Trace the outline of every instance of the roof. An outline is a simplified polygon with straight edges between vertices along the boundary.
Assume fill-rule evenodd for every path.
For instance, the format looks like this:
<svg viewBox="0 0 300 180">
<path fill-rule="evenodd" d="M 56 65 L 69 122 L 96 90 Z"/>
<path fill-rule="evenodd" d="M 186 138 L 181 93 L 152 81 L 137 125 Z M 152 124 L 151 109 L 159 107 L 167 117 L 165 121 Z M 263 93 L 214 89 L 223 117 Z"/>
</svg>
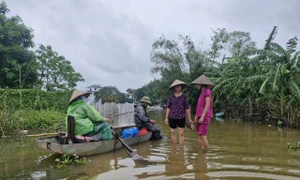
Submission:
<svg viewBox="0 0 300 180">
<path fill-rule="evenodd" d="M 88 86 L 87 88 L 103 88 L 99 85 L 93 84 L 95 85 Z"/>
<path fill-rule="evenodd" d="M 135 91 L 137 89 L 132 89 L 130 88 L 126 90 L 126 92 L 130 92 L 131 93 Z"/>
</svg>

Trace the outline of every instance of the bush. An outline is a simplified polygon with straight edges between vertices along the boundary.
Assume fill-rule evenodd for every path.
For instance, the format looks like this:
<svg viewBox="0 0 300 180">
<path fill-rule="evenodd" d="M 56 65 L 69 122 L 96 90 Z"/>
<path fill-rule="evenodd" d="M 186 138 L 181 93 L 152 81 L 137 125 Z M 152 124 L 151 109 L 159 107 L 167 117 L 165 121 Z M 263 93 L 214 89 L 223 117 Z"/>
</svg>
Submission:
<svg viewBox="0 0 300 180">
<path fill-rule="evenodd" d="M 10 111 L 0 111 L 0 124 L 1 128 L 0 137 L 3 136 L 14 135 L 16 134 L 22 129 L 37 131 L 42 132 L 51 132 L 55 131 L 60 132 L 65 131 L 65 118 L 66 114 L 64 113 L 51 110 L 19 110 L 14 112 Z"/>
<path fill-rule="evenodd" d="M 18 109 L 22 109 L 47 110 L 45 109 L 60 111 L 60 112 L 64 112 L 67 110 L 68 106 L 68 102 L 71 96 L 73 91 L 72 90 L 58 91 L 51 91 L 51 92 L 38 89 L 0 89 L 0 109 L 3 109 L 4 103 L 5 102 L 7 107 L 9 108 Z"/>
<path fill-rule="evenodd" d="M 65 131 L 65 117 L 68 106 L 68 101 L 71 96 L 72 91 L 57 91 L 49 92 L 37 89 L 0 89 L 0 136 L 9 136 L 17 134 L 22 129 L 27 129 L 43 131 Z"/>
<path fill-rule="evenodd" d="M 38 110 L 40 111 L 34 110 L 26 110 L 28 111 L 23 111 L 22 115 L 20 116 L 20 120 L 23 121 L 24 126 L 23 124 L 24 129 L 36 129 L 44 131 L 64 131 L 65 129 L 65 118 L 66 114 L 64 113 L 51 110 Z"/>
</svg>

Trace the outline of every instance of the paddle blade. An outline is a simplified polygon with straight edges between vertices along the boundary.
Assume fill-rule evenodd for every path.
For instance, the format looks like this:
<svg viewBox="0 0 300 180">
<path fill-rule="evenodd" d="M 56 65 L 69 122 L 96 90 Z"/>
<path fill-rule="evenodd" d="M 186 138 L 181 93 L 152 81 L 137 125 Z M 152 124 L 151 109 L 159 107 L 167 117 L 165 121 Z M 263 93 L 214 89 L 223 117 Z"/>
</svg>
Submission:
<svg viewBox="0 0 300 180">
<path fill-rule="evenodd" d="M 131 156 L 133 160 L 144 160 L 142 156 L 139 155 L 135 149 L 130 153 L 130 157 Z"/>
<path fill-rule="evenodd" d="M 116 132 L 111 128 L 111 131 L 115 136 L 121 143 L 126 151 L 131 157 L 134 160 L 144 160 L 143 157 L 139 155 L 135 149 L 133 149 L 128 145 L 121 139 L 120 138 Z"/>
</svg>

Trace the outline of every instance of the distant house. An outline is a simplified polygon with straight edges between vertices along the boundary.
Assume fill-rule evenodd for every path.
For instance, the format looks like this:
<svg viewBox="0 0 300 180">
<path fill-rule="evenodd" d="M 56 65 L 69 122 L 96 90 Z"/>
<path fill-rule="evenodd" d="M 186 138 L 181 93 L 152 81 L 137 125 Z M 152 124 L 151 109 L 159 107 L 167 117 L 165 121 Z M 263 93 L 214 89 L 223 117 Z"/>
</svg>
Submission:
<svg viewBox="0 0 300 180">
<path fill-rule="evenodd" d="M 92 94 L 97 91 L 99 91 L 102 87 L 99 85 L 94 85 L 96 84 L 89 86 L 87 88 L 87 92 L 92 93 Z"/>
<path fill-rule="evenodd" d="M 126 97 L 129 99 L 134 99 L 134 95 L 135 89 L 132 89 L 130 88 L 126 90 Z"/>
</svg>

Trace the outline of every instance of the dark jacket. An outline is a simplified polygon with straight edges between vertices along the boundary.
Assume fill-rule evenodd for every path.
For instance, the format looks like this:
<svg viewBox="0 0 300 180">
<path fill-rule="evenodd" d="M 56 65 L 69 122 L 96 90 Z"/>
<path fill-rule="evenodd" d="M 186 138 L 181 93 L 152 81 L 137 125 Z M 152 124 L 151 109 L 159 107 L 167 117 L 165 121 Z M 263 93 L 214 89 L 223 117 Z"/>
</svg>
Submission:
<svg viewBox="0 0 300 180">
<path fill-rule="evenodd" d="M 134 114 L 134 118 L 135 124 L 139 130 L 150 125 L 147 124 L 151 124 L 150 119 L 147 114 L 146 111 L 145 107 L 142 106 L 144 105 L 140 104 L 140 103 L 135 106 Z"/>
<path fill-rule="evenodd" d="M 145 107 L 144 108 L 142 104 L 137 104 L 136 106 L 135 104 L 134 117 L 136 127 L 140 130 L 145 127 L 147 130 L 152 132 L 152 138 L 154 139 L 158 139 L 162 138 L 161 131 L 160 127 L 157 125 L 153 125 L 150 121 L 150 119 L 148 115 L 147 114 Z"/>
</svg>

